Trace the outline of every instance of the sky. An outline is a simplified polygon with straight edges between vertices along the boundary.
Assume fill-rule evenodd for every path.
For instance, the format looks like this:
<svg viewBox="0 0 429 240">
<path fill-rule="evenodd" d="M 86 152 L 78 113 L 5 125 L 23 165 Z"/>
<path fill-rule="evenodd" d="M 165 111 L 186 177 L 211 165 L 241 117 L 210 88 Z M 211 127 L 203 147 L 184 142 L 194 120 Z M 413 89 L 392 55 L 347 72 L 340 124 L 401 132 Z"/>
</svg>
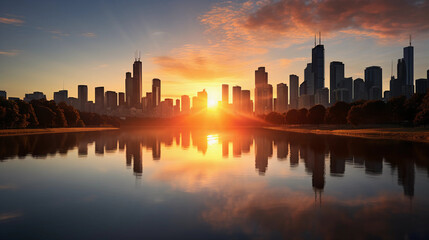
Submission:
<svg viewBox="0 0 429 240">
<path fill-rule="evenodd" d="M 320 32 L 325 49 L 325 86 L 329 87 L 329 62 L 342 61 L 345 65 L 345 77 L 363 78 L 365 66 L 379 66 L 383 67 L 383 90 L 388 90 L 392 67 L 396 76 L 396 60 L 403 57 L 403 47 L 408 46 L 410 33 L 415 51 L 415 79 L 425 78 L 429 63 L 429 2 L 424 0 L 257 0 L 217 1 L 212 0 L 112 1 L 103 0 L 81 1 L 36 1 L 2 0 L 0 4 L 0 90 L 6 90 L 9 97 L 24 97 L 25 92 L 42 91 L 51 99 L 55 90 L 69 89 L 69 96 L 77 97 L 77 85 L 84 84 L 89 86 L 89 100 L 94 100 L 94 87 L 104 86 L 106 90 L 125 92 L 125 72 L 131 71 L 136 51 L 140 51 L 143 68 L 143 93 L 151 91 L 151 79 L 160 78 L 162 85 L 161 90 L 162 98 L 178 98 L 184 94 L 195 96 L 198 90 L 207 89 L 209 101 L 221 101 L 221 84 L 240 85 L 244 89 L 254 90 L 254 71 L 261 66 L 265 66 L 276 96 L 276 84 L 283 82 L 289 84 L 289 74 L 297 74 L 302 83 L 306 64 L 311 61 L 311 49 L 314 45 L 314 34 Z"/>
</svg>

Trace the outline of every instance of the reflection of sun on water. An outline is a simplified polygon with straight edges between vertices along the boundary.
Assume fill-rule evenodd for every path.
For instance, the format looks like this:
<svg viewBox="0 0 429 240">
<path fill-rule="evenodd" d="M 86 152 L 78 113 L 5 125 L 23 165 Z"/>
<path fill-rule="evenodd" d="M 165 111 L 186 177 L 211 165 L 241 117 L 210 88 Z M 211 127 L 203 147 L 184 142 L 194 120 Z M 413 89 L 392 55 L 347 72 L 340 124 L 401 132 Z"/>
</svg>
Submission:
<svg viewBox="0 0 429 240">
<path fill-rule="evenodd" d="M 218 144 L 218 140 L 219 136 L 217 134 L 215 135 L 207 135 L 207 141 L 208 145 L 213 145 Z"/>
</svg>

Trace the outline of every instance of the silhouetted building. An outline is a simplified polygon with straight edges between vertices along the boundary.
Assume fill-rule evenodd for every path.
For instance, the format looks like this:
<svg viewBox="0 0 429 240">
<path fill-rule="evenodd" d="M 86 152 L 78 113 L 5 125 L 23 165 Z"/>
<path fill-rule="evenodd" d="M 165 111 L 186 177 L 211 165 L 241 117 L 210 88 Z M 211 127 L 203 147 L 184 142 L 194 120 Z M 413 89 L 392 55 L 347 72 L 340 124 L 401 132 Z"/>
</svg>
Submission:
<svg viewBox="0 0 429 240">
<path fill-rule="evenodd" d="M 294 109 L 298 108 L 298 98 L 299 80 L 298 76 L 294 75 L 290 75 L 289 77 L 290 97 L 290 109 Z"/>
<path fill-rule="evenodd" d="M 31 102 L 33 100 L 37 100 L 46 99 L 46 95 L 41 92 L 32 92 L 34 93 L 26 94 L 25 93 L 24 101 L 29 102 Z"/>
<path fill-rule="evenodd" d="M 117 105 L 117 93 L 113 91 L 106 91 L 105 95 L 106 101 L 106 108 L 112 110 L 116 109 Z"/>
<path fill-rule="evenodd" d="M 174 110 L 174 115 L 179 115 L 180 113 L 180 99 L 176 99 L 175 101 Z"/>
<path fill-rule="evenodd" d="M 7 99 L 7 95 L 6 91 L 2 90 L 0 92 L 0 98 L 2 98 Z"/>
<path fill-rule="evenodd" d="M 222 105 L 225 109 L 228 106 L 229 102 L 229 85 L 227 84 L 222 84 Z"/>
<path fill-rule="evenodd" d="M 286 112 L 288 108 L 288 88 L 287 84 L 282 83 L 278 83 L 280 84 L 277 84 L 277 102 L 276 111 L 282 113 Z"/>
<path fill-rule="evenodd" d="M 303 95 L 299 97 L 298 109 L 299 108 L 305 108 L 309 109 L 310 108 L 314 105 L 315 101 L 315 95 Z M 329 97 L 329 92 L 328 94 L 328 99 Z"/>
<path fill-rule="evenodd" d="M 319 105 L 319 104 L 324 106 L 325 108 L 329 106 L 329 89 L 327 88 L 319 88 L 321 89 L 317 89 L 315 94 L 314 97 L 314 103 L 315 105 Z"/>
<path fill-rule="evenodd" d="M 335 97 L 336 96 L 341 96 L 341 98 L 338 98 L 334 99 L 334 102 L 339 101 L 343 101 L 349 103 L 351 103 L 352 99 L 353 80 L 350 76 L 350 78 L 345 78 L 343 77 L 341 81 L 337 82 L 337 86 L 335 90 L 330 92 L 332 93 L 333 91 Z M 336 91 L 338 91 L 341 93 L 337 94 L 336 95 Z"/>
<path fill-rule="evenodd" d="M 384 91 L 384 95 L 383 100 L 385 102 L 389 101 L 391 98 L 391 92 L 389 91 Z"/>
<path fill-rule="evenodd" d="M 319 34 L 319 44 L 315 46 L 312 50 L 312 70 L 314 74 L 314 91 L 318 90 L 316 89 L 321 89 L 325 87 L 325 75 L 324 70 L 325 72 L 325 68 L 324 59 L 325 61 L 324 54 L 324 45 L 321 44 L 321 38 Z M 306 94 L 315 94 L 310 92 Z"/>
<path fill-rule="evenodd" d="M 192 104 L 193 111 L 198 111 L 205 110 L 207 107 L 207 93 L 204 88 L 204 90 L 202 91 L 197 93 L 197 96 L 192 98 L 193 101 Z"/>
<path fill-rule="evenodd" d="M 133 84 L 132 89 L 133 93 L 131 101 L 132 102 L 132 106 L 137 107 L 141 107 L 142 89 L 142 63 L 139 58 L 134 60 L 136 61 L 133 64 L 133 75 L 132 80 Z"/>
<path fill-rule="evenodd" d="M 66 90 L 61 90 L 57 92 L 54 92 L 54 100 L 56 104 L 58 104 L 62 102 L 67 102 L 68 96 L 68 91 Z"/>
<path fill-rule="evenodd" d="M 390 83 L 389 81 L 390 87 L 391 97 L 398 97 L 402 95 L 402 85 L 400 79 L 398 79 L 393 76 L 391 76 L 391 78 Z"/>
<path fill-rule="evenodd" d="M 104 110 L 104 87 L 96 87 L 95 90 L 95 111 L 98 113 L 102 113 Z"/>
<path fill-rule="evenodd" d="M 428 92 L 429 84 L 429 80 L 427 79 L 426 79 L 420 78 L 422 79 L 418 79 L 414 82 L 416 82 L 416 93 L 422 94 L 426 94 Z"/>
<path fill-rule="evenodd" d="M 152 80 L 152 100 L 153 108 L 155 108 L 160 104 L 161 100 L 161 83 L 160 79 L 156 79 L 156 78 Z"/>
<path fill-rule="evenodd" d="M 300 88 L 300 96 L 305 95 L 314 95 L 315 93 L 314 77 L 315 77 L 312 67 L 312 63 L 308 63 L 304 71 L 304 82 L 301 84 L 302 88 L 301 90 Z"/>
<path fill-rule="evenodd" d="M 126 72 L 125 85 L 126 103 L 130 108 L 132 106 L 132 102 L 133 96 L 132 98 L 133 92 L 133 81 L 131 72 Z"/>
<path fill-rule="evenodd" d="M 414 92 L 414 49 L 412 45 L 411 47 L 411 42 L 410 40 L 410 45 L 407 47 L 403 48 L 404 62 L 406 67 L 405 78 L 405 85 L 406 85 L 405 89 L 406 97 L 408 98 L 412 96 Z"/>
<path fill-rule="evenodd" d="M 361 100 L 367 100 L 368 98 L 368 96 L 364 81 L 363 79 L 359 78 L 358 78 L 354 80 L 354 95 L 353 97 L 354 101 Z"/>
<path fill-rule="evenodd" d="M 330 63 L 330 102 L 332 106 L 336 101 L 340 101 L 339 100 L 335 98 L 335 91 L 338 87 L 338 84 L 344 80 L 344 65 L 342 62 L 336 61 L 334 61 Z"/>
<path fill-rule="evenodd" d="M 233 107 L 234 111 L 239 112 L 241 111 L 241 104 L 242 106 L 241 97 L 241 87 L 239 86 L 234 86 L 233 89 Z"/>
<path fill-rule="evenodd" d="M 166 118 L 172 117 L 173 115 L 174 110 L 173 109 L 173 99 L 169 98 L 164 99 L 160 104 L 161 116 L 161 117 Z"/>
<path fill-rule="evenodd" d="M 250 90 L 242 90 L 241 93 L 241 104 L 242 104 L 241 108 L 243 113 L 251 114 L 253 111 L 253 104 L 250 97 Z"/>
<path fill-rule="evenodd" d="M 119 92 L 118 95 L 118 102 L 119 106 L 125 106 L 125 93 L 121 92 Z"/>
<path fill-rule="evenodd" d="M 79 102 L 78 98 L 73 97 L 69 97 L 67 100 L 67 104 L 72 106 L 76 109 L 80 108 L 79 107 L 80 102 Z"/>
<path fill-rule="evenodd" d="M 370 66 L 372 67 L 367 67 L 365 70 L 365 86 L 369 94 L 369 100 L 381 100 L 382 98 L 382 71 L 381 67 L 377 66 Z"/>
<path fill-rule="evenodd" d="M 86 103 L 88 100 L 88 89 L 87 85 L 78 85 L 78 91 L 79 109 L 81 111 L 86 111 L 85 107 Z"/>
<path fill-rule="evenodd" d="M 261 114 L 268 113 L 272 111 L 273 98 L 272 93 L 273 92 L 272 85 L 268 84 L 268 74 L 265 70 L 265 67 L 259 67 L 255 72 L 255 113 L 257 114 Z"/>
<path fill-rule="evenodd" d="M 185 95 L 182 95 L 181 98 L 181 112 L 187 114 L 185 113 L 189 113 L 190 109 L 190 100 L 189 96 Z"/>
</svg>

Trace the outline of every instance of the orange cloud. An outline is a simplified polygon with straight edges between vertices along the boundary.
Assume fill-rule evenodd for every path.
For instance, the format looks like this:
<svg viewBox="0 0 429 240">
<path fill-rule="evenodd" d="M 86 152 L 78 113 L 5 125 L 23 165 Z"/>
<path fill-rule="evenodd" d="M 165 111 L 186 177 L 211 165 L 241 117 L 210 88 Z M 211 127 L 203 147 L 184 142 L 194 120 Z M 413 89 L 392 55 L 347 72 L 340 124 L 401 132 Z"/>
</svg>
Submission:
<svg viewBox="0 0 429 240">
<path fill-rule="evenodd" d="M 19 54 L 21 52 L 18 50 L 12 50 L 8 51 L 0 51 L 0 55 L 11 56 L 15 56 Z"/>
<path fill-rule="evenodd" d="M 0 17 L 0 23 L 6 24 L 17 25 L 21 25 L 25 22 L 23 20 L 16 18 L 12 18 Z"/>
</svg>

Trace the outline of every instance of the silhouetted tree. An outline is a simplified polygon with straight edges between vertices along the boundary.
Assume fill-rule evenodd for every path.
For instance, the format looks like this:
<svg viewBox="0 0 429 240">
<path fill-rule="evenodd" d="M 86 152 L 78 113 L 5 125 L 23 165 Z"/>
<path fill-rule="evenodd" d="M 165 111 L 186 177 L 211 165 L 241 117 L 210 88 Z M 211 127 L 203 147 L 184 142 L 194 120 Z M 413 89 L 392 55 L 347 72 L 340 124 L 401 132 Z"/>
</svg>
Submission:
<svg viewBox="0 0 429 240">
<path fill-rule="evenodd" d="M 407 100 L 404 105 L 405 116 L 404 116 L 406 121 L 407 121 L 410 123 L 412 123 L 419 111 L 420 112 L 422 110 L 420 107 L 423 101 L 423 99 L 424 95 L 415 93 L 411 98 L 407 99 Z"/>
<path fill-rule="evenodd" d="M 388 113 L 389 113 L 390 117 L 390 122 L 395 123 L 399 123 L 405 120 L 405 111 L 404 107 L 406 99 L 406 97 L 404 96 L 399 96 L 401 97 L 396 97 L 389 100 L 386 105 Z"/>
<path fill-rule="evenodd" d="M 364 113 L 363 109 L 363 105 L 354 105 L 356 106 L 352 106 L 348 113 L 347 118 L 347 122 L 353 125 L 357 125 L 365 123 L 363 121 L 364 118 L 363 113 Z"/>
<path fill-rule="evenodd" d="M 38 126 L 39 124 L 38 120 L 33 107 L 32 105 L 26 102 L 21 100 L 17 100 L 16 102 L 19 108 L 19 113 L 24 116 L 28 124 L 26 127 L 34 128 Z"/>
<path fill-rule="evenodd" d="M 350 104 L 341 101 L 337 102 L 332 106 L 328 108 L 327 107 L 325 121 L 330 124 L 346 124 L 347 122 L 347 116 L 351 106 Z"/>
<path fill-rule="evenodd" d="M 291 124 L 298 124 L 299 122 L 299 115 L 298 110 L 294 109 L 292 109 L 287 112 L 286 117 L 285 119 L 286 123 Z"/>
<path fill-rule="evenodd" d="M 320 105 L 316 105 L 311 108 L 310 109 L 307 114 L 307 119 L 308 123 L 312 124 L 316 124 L 318 125 L 324 123 L 325 115 L 326 110 L 324 106 Z"/>
<path fill-rule="evenodd" d="M 414 120 L 414 124 L 417 125 L 422 125 L 424 126 L 429 125 L 429 109 L 425 109 L 421 111 L 416 115 L 416 116 Z"/>
<path fill-rule="evenodd" d="M 23 127 L 24 124 L 26 126 L 22 116 L 19 112 L 19 108 L 17 104 L 13 101 L 7 100 L 3 98 L 0 98 L 0 127 L 4 129 L 5 128 L 16 128 Z"/>
<path fill-rule="evenodd" d="M 34 109 L 37 117 L 39 121 L 39 125 L 40 127 L 49 128 L 55 127 L 55 120 L 56 114 L 49 108 L 42 105 L 34 105 Z"/>
<path fill-rule="evenodd" d="M 302 124 L 306 124 L 308 123 L 307 118 L 308 110 L 305 108 L 300 109 L 298 111 L 298 115 L 299 123 Z"/>
<path fill-rule="evenodd" d="M 266 121 L 270 123 L 277 124 L 284 124 L 285 122 L 285 120 L 282 114 L 275 112 L 270 112 L 265 118 Z"/>
<path fill-rule="evenodd" d="M 62 102 L 58 104 L 58 106 L 63 112 L 68 126 L 74 127 L 80 125 L 84 125 L 83 121 L 81 121 L 80 117 L 80 113 L 72 106 L 65 104 L 67 103 Z"/>
</svg>

